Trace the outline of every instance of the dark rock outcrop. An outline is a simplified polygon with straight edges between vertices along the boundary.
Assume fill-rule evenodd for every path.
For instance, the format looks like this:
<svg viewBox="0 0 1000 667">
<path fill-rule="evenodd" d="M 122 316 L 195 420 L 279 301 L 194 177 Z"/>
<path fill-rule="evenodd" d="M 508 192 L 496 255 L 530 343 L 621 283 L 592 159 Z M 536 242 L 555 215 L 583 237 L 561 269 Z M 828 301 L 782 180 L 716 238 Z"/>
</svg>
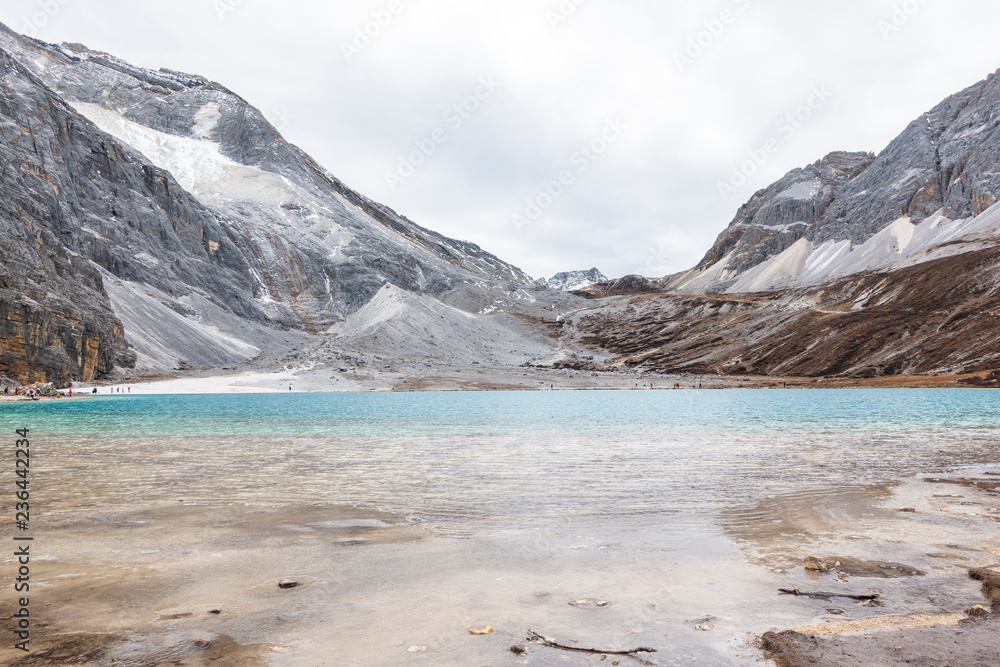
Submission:
<svg viewBox="0 0 1000 667">
<path fill-rule="evenodd" d="M 0 172 L 3 176 L 0 203 L 0 346 L 0 372 L 22 382 L 48 381 L 65 384 L 72 379 L 92 380 L 110 372 L 114 367 L 135 364 L 124 337 L 122 324 L 113 313 L 99 273 L 92 261 L 95 257 L 114 262 L 98 242 L 75 234 L 77 206 L 100 187 L 89 177 L 103 167 L 110 171 L 114 165 L 96 130 L 78 122 L 76 114 L 4 52 L 0 51 Z"/>
</svg>

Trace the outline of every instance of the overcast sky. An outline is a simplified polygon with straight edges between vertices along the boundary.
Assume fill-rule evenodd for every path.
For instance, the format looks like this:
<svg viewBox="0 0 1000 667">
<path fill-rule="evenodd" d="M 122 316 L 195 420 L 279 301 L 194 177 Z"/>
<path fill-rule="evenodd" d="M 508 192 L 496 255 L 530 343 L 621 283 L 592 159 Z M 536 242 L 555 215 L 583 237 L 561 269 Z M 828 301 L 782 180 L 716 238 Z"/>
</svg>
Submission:
<svg viewBox="0 0 1000 667">
<path fill-rule="evenodd" d="M 943 99 L 1000 68 L 1000 2 L 981 0 L 718 0 L 709 2 L 632 0 L 358 0 L 349 2 L 309 0 L 3 0 L 0 22 L 50 42 L 79 42 L 143 66 L 193 72 L 221 82 L 254 104 L 290 139 L 351 186 L 431 229 L 477 243 L 536 277 L 596 266 L 611 277 L 632 273 L 663 275 L 694 266 L 752 192 L 834 150 L 882 150 L 908 123 Z M 744 184 L 733 168 L 750 173 Z"/>
</svg>

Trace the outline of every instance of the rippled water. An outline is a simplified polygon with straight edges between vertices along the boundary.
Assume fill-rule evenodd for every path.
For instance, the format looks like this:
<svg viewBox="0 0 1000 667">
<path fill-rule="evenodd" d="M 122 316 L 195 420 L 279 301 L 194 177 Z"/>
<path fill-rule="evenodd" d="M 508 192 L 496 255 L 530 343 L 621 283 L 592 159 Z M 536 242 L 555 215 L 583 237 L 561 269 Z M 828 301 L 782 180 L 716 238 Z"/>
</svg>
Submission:
<svg viewBox="0 0 1000 667">
<path fill-rule="evenodd" d="M 991 505 L 969 507 L 970 490 L 911 482 L 892 489 L 873 485 L 918 473 L 1000 462 L 1000 392 L 985 390 L 735 390 L 675 391 L 265 395 L 100 397 L 58 402 L 0 404 L 0 433 L 28 426 L 32 442 L 32 511 L 50 564 L 77 578 L 88 566 L 81 555 L 113 549 L 115 561 L 143 574 L 135 589 L 117 589 L 98 579 L 73 598 L 91 619 L 91 595 L 120 596 L 143 613 L 149 574 L 171 591 L 183 583 L 189 592 L 169 602 L 180 610 L 221 605 L 235 632 L 249 641 L 292 644 L 287 665 L 371 665 L 511 665 L 509 647 L 529 628 L 599 647 L 656 646 L 656 664 L 751 667 L 767 664 L 748 636 L 823 621 L 830 603 L 777 595 L 777 589 L 818 586 L 884 594 L 881 609 L 841 605 L 844 619 L 878 614 L 958 612 L 978 595 L 977 585 L 934 554 L 957 547 L 970 564 L 993 563 L 997 536 Z M 888 559 L 930 572 L 924 579 L 840 583 L 804 572 L 801 558 L 812 554 Z M 433 530 L 387 529 L 428 539 L 366 546 L 337 527 L 342 512 L 354 528 L 402 521 Z M 274 578 L 293 575 L 309 582 L 300 599 L 261 597 Z M 531 647 L 531 665 L 599 664 L 598 659 Z M 566 604 L 583 597 L 611 601 L 608 607 L 587 610 Z M 498 630 L 491 638 L 469 638 L 468 629 L 489 623 Z M 903 501 L 920 506 L 919 514 L 894 512 Z M 713 618 L 709 632 L 697 629 L 698 618 Z M 410 644 L 426 644 L 428 653 L 409 654 Z M 115 544 L 104 544 L 104 530 L 114 530 Z M 53 578 L 53 590 L 77 581 Z M 268 507 L 287 503 L 322 507 Z M 296 619 L 276 627 L 273 618 Z"/>
<path fill-rule="evenodd" d="M 329 394 L 110 397 L 62 402 L 0 405 L 3 428 L 31 427 L 36 480 L 51 510 L 69 511 L 125 502 L 159 500 L 346 503 L 378 507 L 436 527 L 509 526 L 569 516 L 617 517 L 716 511 L 734 505 L 749 505 L 773 494 L 889 480 L 911 473 L 999 460 L 1000 444 L 1000 392 L 969 390 L 735 390 L 699 391 Z"/>
</svg>

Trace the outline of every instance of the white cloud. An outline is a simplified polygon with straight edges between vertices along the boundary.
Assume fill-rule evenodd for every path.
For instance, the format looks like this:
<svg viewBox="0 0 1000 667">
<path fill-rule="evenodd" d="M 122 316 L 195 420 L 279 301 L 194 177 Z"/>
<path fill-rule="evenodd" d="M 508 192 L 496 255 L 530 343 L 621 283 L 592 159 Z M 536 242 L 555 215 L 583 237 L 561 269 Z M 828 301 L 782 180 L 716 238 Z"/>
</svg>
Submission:
<svg viewBox="0 0 1000 667">
<path fill-rule="evenodd" d="M 59 7 L 34 33 L 45 40 L 80 42 L 141 65 L 197 72 L 223 83 L 263 110 L 288 136 L 346 182 L 433 230 L 476 242 L 537 276 L 595 266 L 613 276 L 651 265 L 665 273 L 694 265 L 752 191 L 833 150 L 881 150 L 908 122 L 943 99 L 1000 67 L 994 48 L 1000 5 L 982 0 L 818 0 L 807 4 L 785 0 L 719 0 L 715 3 L 639 0 L 579 1 L 577 10 L 553 30 L 546 12 L 559 8 L 560 0 L 477 3 L 455 0 L 397 0 L 399 9 L 350 63 L 340 47 L 391 1 L 352 2 L 220 0 L 231 7 L 220 21 L 217 0 L 176 0 L 168 4 L 102 0 L 6 0 L 0 20 L 22 30 L 40 10 Z M 510 218 L 612 116 L 627 118 L 630 130 L 534 223 L 518 234 Z M 775 131 L 777 119 L 800 105 L 813 85 L 825 85 L 836 94 L 728 203 L 720 200 L 716 184 Z M 495 76 L 502 87 L 466 120 L 413 177 L 391 192 L 384 177 L 415 144 L 442 123 L 444 112 L 471 93 L 481 76 Z M 681 72 L 674 57 L 728 9 L 733 18 Z M 880 21 L 893 21 L 894 8 L 914 9 L 887 39 Z"/>
</svg>

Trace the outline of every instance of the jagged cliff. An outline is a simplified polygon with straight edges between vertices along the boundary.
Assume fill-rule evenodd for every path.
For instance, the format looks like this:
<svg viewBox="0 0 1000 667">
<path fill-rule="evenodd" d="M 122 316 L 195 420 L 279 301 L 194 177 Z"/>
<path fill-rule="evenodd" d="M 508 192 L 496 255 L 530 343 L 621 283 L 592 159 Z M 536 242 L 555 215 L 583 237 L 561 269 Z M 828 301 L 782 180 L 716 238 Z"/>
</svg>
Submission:
<svg viewBox="0 0 1000 667">
<path fill-rule="evenodd" d="M 0 51 L 0 171 L 3 175 L 0 207 L 0 372 L 23 381 L 55 381 L 63 384 L 72 378 L 90 380 L 111 370 L 116 365 L 134 365 L 135 357 L 127 348 L 121 322 L 114 316 L 100 273 L 90 258 L 100 255 L 100 248 L 78 234 L 77 207 L 94 193 L 94 185 L 87 175 L 103 169 L 109 173 L 127 167 L 120 163 L 122 156 L 101 141 L 96 130 L 78 122 L 75 112 L 43 86 L 6 53 Z M 149 186 L 156 176 L 130 172 L 137 187 Z"/>
</svg>

